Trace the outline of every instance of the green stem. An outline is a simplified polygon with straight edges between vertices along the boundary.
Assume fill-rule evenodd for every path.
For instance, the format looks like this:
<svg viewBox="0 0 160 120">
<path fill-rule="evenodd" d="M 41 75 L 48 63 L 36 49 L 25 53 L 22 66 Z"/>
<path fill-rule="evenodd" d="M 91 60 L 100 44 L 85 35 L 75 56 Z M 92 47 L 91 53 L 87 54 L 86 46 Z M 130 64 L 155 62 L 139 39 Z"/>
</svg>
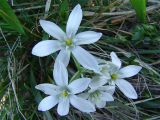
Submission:
<svg viewBox="0 0 160 120">
<path fill-rule="evenodd" d="M 80 76 L 84 71 L 85 70 L 81 68 L 81 70 L 78 70 L 73 76 L 70 80 L 70 82 L 74 81 L 74 80 L 79 78 Z"/>
<path fill-rule="evenodd" d="M 78 70 L 73 76 L 70 80 L 70 82 L 74 81 L 74 80 L 79 78 L 81 74 L 85 71 L 84 68 L 82 68 L 80 64 L 78 62 L 74 57 L 73 55 L 72 57 L 73 59 L 77 69 Z"/>
<path fill-rule="evenodd" d="M 80 78 L 80 75 L 84 73 L 85 72 L 91 73 L 90 72 L 92 71 L 86 69 L 82 67 L 81 66 L 76 59 L 72 56 L 73 59 L 77 69 L 78 70 L 73 76 L 70 80 L 70 82 L 74 81 L 76 79 Z"/>
<path fill-rule="evenodd" d="M 80 64 L 78 62 L 74 57 L 73 55 L 72 57 L 73 59 L 77 69 L 78 69 L 79 72 L 81 69 L 82 69 Z"/>
</svg>

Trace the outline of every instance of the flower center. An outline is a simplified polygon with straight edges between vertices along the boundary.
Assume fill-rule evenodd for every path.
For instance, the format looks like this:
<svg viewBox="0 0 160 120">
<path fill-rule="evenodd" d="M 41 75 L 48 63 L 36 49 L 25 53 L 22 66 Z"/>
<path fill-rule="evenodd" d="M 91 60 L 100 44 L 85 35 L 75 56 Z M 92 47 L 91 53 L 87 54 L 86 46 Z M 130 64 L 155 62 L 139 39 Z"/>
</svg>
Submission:
<svg viewBox="0 0 160 120">
<path fill-rule="evenodd" d="M 71 46 L 73 43 L 72 38 L 71 40 L 70 38 L 65 41 L 65 42 L 67 46 Z"/>
<path fill-rule="evenodd" d="M 99 90 L 94 91 L 91 95 L 91 98 L 98 99 L 101 94 Z"/>
<path fill-rule="evenodd" d="M 69 95 L 68 91 L 64 90 L 61 94 L 63 97 L 67 97 Z"/>
<path fill-rule="evenodd" d="M 118 75 L 116 74 L 112 74 L 111 77 L 112 80 L 116 80 L 118 77 Z"/>
</svg>

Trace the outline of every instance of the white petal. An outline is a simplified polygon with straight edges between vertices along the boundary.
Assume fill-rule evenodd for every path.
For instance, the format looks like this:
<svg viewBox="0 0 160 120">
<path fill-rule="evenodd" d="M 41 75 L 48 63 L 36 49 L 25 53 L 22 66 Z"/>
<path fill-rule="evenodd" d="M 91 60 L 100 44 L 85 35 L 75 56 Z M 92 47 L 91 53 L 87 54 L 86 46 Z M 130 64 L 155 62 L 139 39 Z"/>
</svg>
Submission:
<svg viewBox="0 0 160 120">
<path fill-rule="evenodd" d="M 99 64 L 109 64 L 107 63 L 111 61 L 107 61 L 103 59 L 97 57 L 97 60 Z"/>
<path fill-rule="evenodd" d="M 59 87 L 55 85 L 46 83 L 44 83 L 42 84 L 36 85 L 35 88 L 42 91 L 43 92 L 48 95 L 55 95 L 59 94 L 60 90 L 59 92 Z"/>
<path fill-rule="evenodd" d="M 106 84 L 107 83 L 107 79 L 105 77 L 101 76 L 97 76 L 93 77 L 89 86 L 89 87 L 93 89 L 94 87 L 94 89 Z"/>
<path fill-rule="evenodd" d="M 66 51 L 65 49 L 62 49 L 59 53 L 57 57 L 55 62 L 60 61 L 66 66 L 68 66 L 70 58 L 70 51 Z"/>
<path fill-rule="evenodd" d="M 110 56 L 111 56 L 112 63 L 118 67 L 119 68 L 120 68 L 122 63 L 121 62 L 121 61 L 117 56 L 115 52 L 111 52 Z"/>
<path fill-rule="evenodd" d="M 58 61 L 56 61 L 55 65 L 54 63 L 54 68 L 53 73 L 54 79 L 57 85 L 62 86 L 68 85 L 68 74 L 67 70 L 65 66 L 62 62 Z"/>
<path fill-rule="evenodd" d="M 66 35 L 61 28 L 54 23 L 49 21 L 44 20 L 40 20 L 40 24 L 44 31 L 53 37 L 59 40 L 63 40 L 66 39 Z"/>
<path fill-rule="evenodd" d="M 110 94 L 106 92 L 101 92 L 101 98 L 99 98 L 103 101 L 114 101 L 114 99 L 111 94 Z"/>
<path fill-rule="evenodd" d="M 99 65 L 100 71 L 100 75 L 104 77 L 105 77 L 106 80 L 110 80 L 111 78 L 109 71 L 110 70 L 108 66 L 107 68 L 106 65 Z"/>
<path fill-rule="evenodd" d="M 67 115 L 69 112 L 69 106 L 70 106 L 69 102 L 69 98 L 64 98 L 66 99 L 63 99 L 59 102 L 57 110 L 58 114 L 62 116 Z"/>
<path fill-rule="evenodd" d="M 69 89 L 71 90 L 73 94 L 76 94 L 82 92 L 87 89 L 89 84 L 91 80 L 92 79 L 86 78 L 81 78 L 76 80 L 75 80 L 68 85 Z"/>
<path fill-rule="evenodd" d="M 85 50 L 79 46 L 77 46 L 72 52 L 77 61 L 85 68 L 91 70 L 96 71 L 94 72 L 99 72 L 99 68 L 98 63 L 95 57 Z"/>
<path fill-rule="evenodd" d="M 38 43 L 33 47 L 32 52 L 33 55 L 41 57 L 47 56 L 61 49 L 61 43 L 59 41 L 55 40 L 46 40 L 42 41 Z"/>
<path fill-rule="evenodd" d="M 138 72 L 143 68 L 141 66 L 131 65 L 128 66 L 121 69 L 120 69 L 119 73 L 120 71 L 119 75 L 120 73 L 119 77 L 122 78 L 126 78 L 131 77 L 137 74 L 138 74 Z"/>
<path fill-rule="evenodd" d="M 38 110 L 41 111 L 46 111 L 50 109 L 55 106 L 58 102 L 58 100 L 56 96 L 47 96 L 49 97 L 45 97 L 40 103 L 38 107 Z"/>
<path fill-rule="evenodd" d="M 89 101 L 82 98 L 78 97 L 74 95 L 73 94 L 70 98 L 70 101 L 73 106 L 79 110 L 83 112 L 87 112 L 87 113 L 96 111 L 96 110 L 93 104 Z"/>
<path fill-rule="evenodd" d="M 74 41 L 76 45 L 89 44 L 94 43 L 98 41 L 102 35 L 102 33 L 100 33 L 92 31 L 85 31 L 87 32 L 82 32 L 77 34 L 75 38 L 75 41 Z"/>
<path fill-rule="evenodd" d="M 82 93 L 77 96 L 80 97 L 84 99 L 88 99 L 89 97 L 89 93 Z"/>
<path fill-rule="evenodd" d="M 129 98 L 133 99 L 137 99 L 138 97 L 138 96 L 133 86 L 127 81 L 122 79 L 119 79 L 115 81 L 116 84 L 123 94 Z"/>
<path fill-rule="evenodd" d="M 99 87 L 99 90 L 104 92 L 111 93 L 109 94 L 113 95 L 115 91 L 115 85 L 105 85 L 107 86 L 103 86 Z"/>
<path fill-rule="evenodd" d="M 104 66 L 101 71 L 102 71 L 103 75 L 105 75 L 107 73 L 111 74 L 109 75 L 116 74 L 118 74 L 119 70 L 120 69 L 116 66 L 118 65 L 116 65 L 111 62 L 111 64 L 109 63 L 104 65 Z M 108 76 L 108 75 L 107 74 L 107 76 Z M 110 76 L 110 77 L 111 77 L 112 76 Z"/>
<path fill-rule="evenodd" d="M 97 107 L 100 108 L 104 108 L 106 105 L 106 101 L 97 101 L 96 104 Z"/>
<path fill-rule="evenodd" d="M 76 33 L 78 29 L 82 19 L 82 10 L 80 5 L 78 5 L 80 4 L 76 5 L 70 14 L 68 19 L 66 28 L 67 36 L 69 37 L 73 37 Z"/>
</svg>

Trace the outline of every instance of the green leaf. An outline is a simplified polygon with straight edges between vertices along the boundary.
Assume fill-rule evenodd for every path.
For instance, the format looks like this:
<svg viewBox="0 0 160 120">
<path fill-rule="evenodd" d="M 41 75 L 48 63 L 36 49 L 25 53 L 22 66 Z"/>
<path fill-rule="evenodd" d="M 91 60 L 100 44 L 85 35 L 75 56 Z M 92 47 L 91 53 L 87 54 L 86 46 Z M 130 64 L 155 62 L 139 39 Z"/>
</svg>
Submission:
<svg viewBox="0 0 160 120">
<path fill-rule="evenodd" d="M 133 33 L 132 39 L 134 42 L 137 41 L 142 41 L 143 40 L 145 36 L 145 32 L 143 28 L 143 27 L 138 25 L 138 26 L 135 27 Z"/>
<path fill-rule="evenodd" d="M 24 35 L 25 33 L 23 29 L 23 27 L 20 23 L 17 17 L 14 13 L 10 6 L 9 5 L 6 0 L 1 0 L 0 7 L 0 18 L 1 16 L 6 23 L 7 21 L 7 23 L 10 27 L 10 29 L 14 30 L 18 32 L 19 32 L 19 33 Z"/>
<path fill-rule="evenodd" d="M 136 12 L 137 16 L 140 21 L 140 22 L 145 23 L 146 21 L 146 0 L 130 0 L 131 3 Z"/>
<path fill-rule="evenodd" d="M 69 7 L 68 0 L 63 0 L 65 1 L 62 1 L 61 5 L 60 3 L 60 8 L 59 13 L 61 17 L 62 22 L 67 20 L 68 19 L 68 15 Z"/>
</svg>

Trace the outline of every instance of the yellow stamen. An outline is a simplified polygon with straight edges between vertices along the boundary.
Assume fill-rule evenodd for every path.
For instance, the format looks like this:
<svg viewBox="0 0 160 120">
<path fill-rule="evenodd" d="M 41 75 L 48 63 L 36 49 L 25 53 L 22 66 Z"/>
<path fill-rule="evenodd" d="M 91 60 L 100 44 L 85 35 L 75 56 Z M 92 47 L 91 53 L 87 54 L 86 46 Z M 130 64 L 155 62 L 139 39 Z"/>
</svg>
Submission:
<svg viewBox="0 0 160 120">
<path fill-rule="evenodd" d="M 112 74 L 111 77 L 112 80 L 116 80 L 118 77 L 118 75 L 116 74 Z"/>
<path fill-rule="evenodd" d="M 67 91 L 63 91 L 62 94 L 62 96 L 67 97 L 69 95 Z"/>
<path fill-rule="evenodd" d="M 73 43 L 72 39 L 68 39 L 65 41 L 67 46 L 71 46 Z"/>
</svg>

